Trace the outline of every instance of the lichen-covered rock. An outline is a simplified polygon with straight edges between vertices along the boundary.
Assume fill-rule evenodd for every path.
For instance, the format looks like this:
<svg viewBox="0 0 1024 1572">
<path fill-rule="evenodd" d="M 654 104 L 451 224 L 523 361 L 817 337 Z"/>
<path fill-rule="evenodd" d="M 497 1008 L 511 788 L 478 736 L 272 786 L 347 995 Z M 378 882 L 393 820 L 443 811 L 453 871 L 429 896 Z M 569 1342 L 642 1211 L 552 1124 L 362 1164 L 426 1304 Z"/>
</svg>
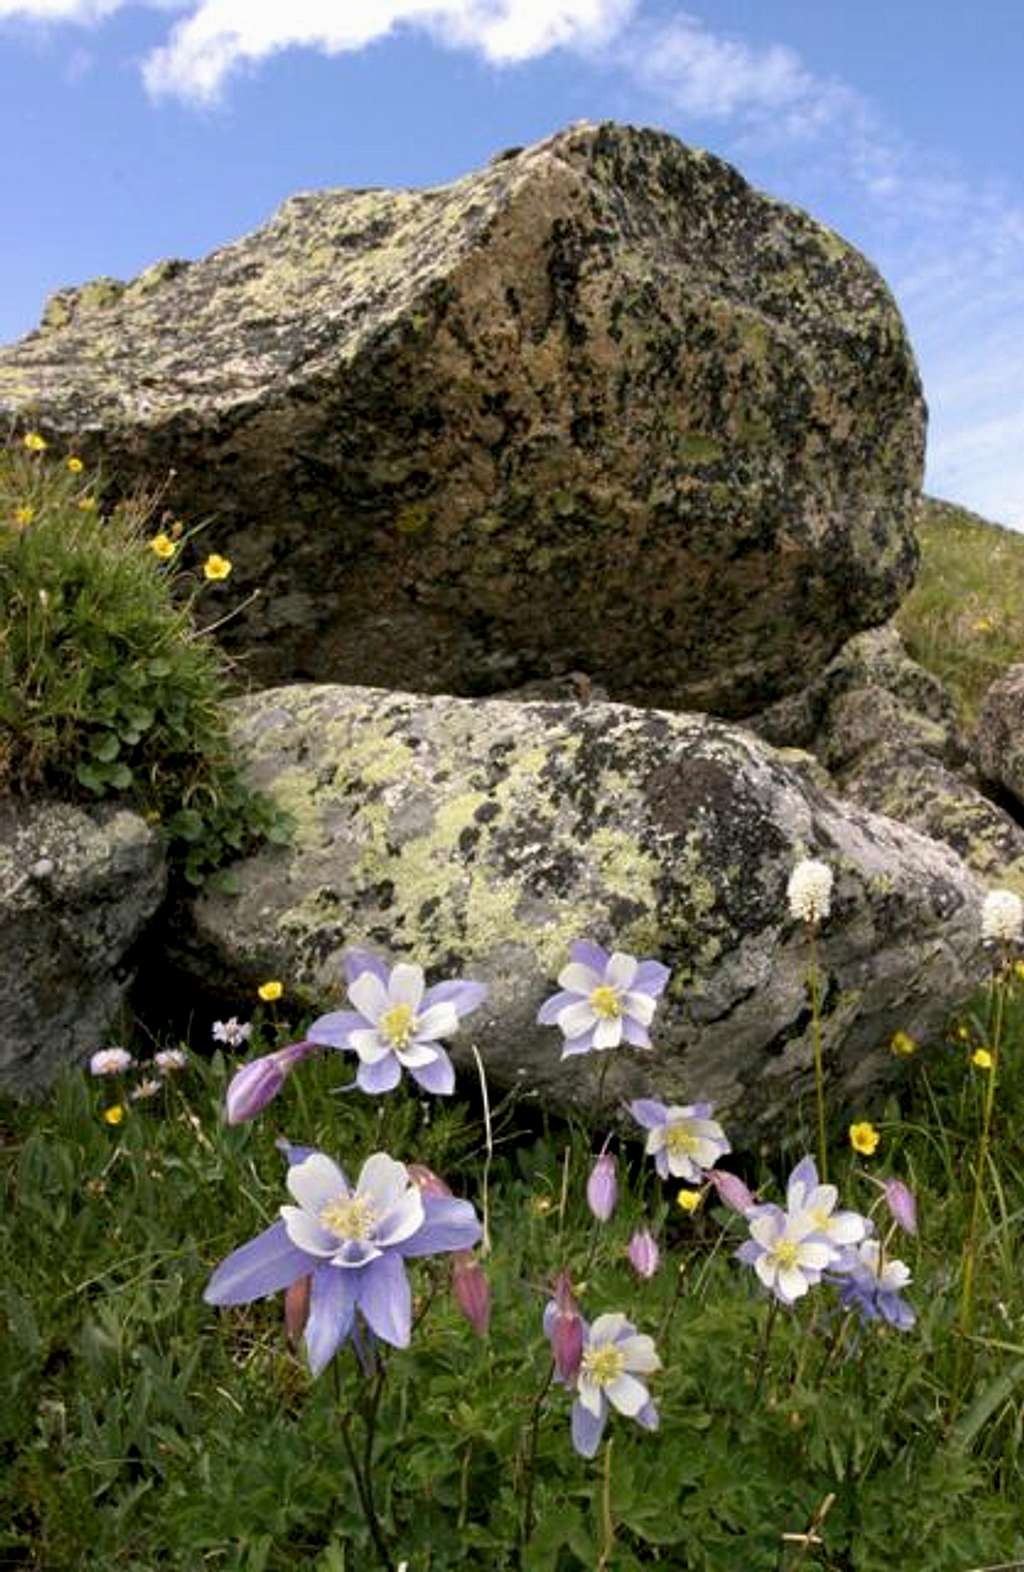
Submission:
<svg viewBox="0 0 1024 1572">
<path fill-rule="evenodd" d="M 166 883 L 165 857 L 157 834 L 134 813 L 110 807 L 84 808 L 61 803 L 23 804 L 6 801 L 0 814 L 0 989 L 5 1003 L 0 1019 L 0 1089 L 19 1096 L 45 1091 L 63 1065 L 78 1063 L 103 1044 L 132 980 L 131 950 L 163 900 Z"/>
<path fill-rule="evenodd" d="M 239 894 L 203 893 L 194 904 L 192 933 L 177 925 L 168 937 L 174 964 L 202 986 L 245 988 L 272 974 L 341 1003 L 342 951 L 353 944 L 419 960 L 434 975 L 466 974 L 487 981 L 491 999 L 452 1042 L 464 1065 L 475 1041 L 496 1084 L 523 1083 L 553 1105 L 585 1105 L 593 1095 L 597 1056 L 561 1062 L 559 1033 L 534 1023 L 575 938 L 584 936 L 668 963 L 674 975 L 658 1015 L 655 1052 L 617 1051 L 610 1061 L 609 1091 L 617 1096 L 656 1093 L 676 1102 L 713 1097 L 737 1128 L 765 1125 L 812 1083 L 807 936 L 787 911 L 786 880 L 802 854 L 824 858 L 837 874 L 833 911 L 819 938 L 826 1058 L 835 1096 L 857 1098 L 894 1063 L 886 1045 L 897 1027 L 924 1038 L 968 995 L 986 967 L 980 940 L 981 886 L 952 852 L 893 822 L 834 800 L 747 731 L 709 718 L 619 706 L 478 701 L 314 685 L 265 691 L 235 704 L 236 734 L 250 758 L 251 779 L 295 815 L 295 840 L 290 848 L 269 848 L 237 865 Z"/>
<path fill-rule="evenodd" d="M 744 723 L 773 745 L 802 748 L 813 752 L 829 770 L 842 770 L 876 746 L 918 749 L 954 766 L 963 763 L 968 754 L 952 694 L 938 678 L 909 657 L 896 628 L 888 624 L 853 636 L 822 672 L 798 692 L 783 699 L 761 713 L 745 718 Z"/>
<path fill-rule="evenodd" d="M 918 746 L 879 746 L 860 756 L 852 767 L 835 777 L 835 789 L 845 799 L 892 818 L 952 848 L 988 886 L 1010 887 L 1024 896 L 1024 829 L 981 789 L 970 767 L 954 771 Z"/>
<path fill-rule="evenodd" d="M 973 754 L 982 777 L 1007 791 L 1018 805 L 1024 806 L 1024 663 L 1010 667 L 987 691 L 982 703 L 973 740 Z"/>
<path fill-rule="evenodd" d="M 884 620 L 910 585 L 916 557 L 911 518 L 921 479 L 924 414 L 915 364 L 891 294 L 866 260 L 822 224 L 753 190 L 730 165 L 655 131 L 582 123 L 440 189 L 327 191 L 291 197 L 265 227 L 191 265 L 159 264 L 129 286 L 106 278 L 51 300 L 43 329 L 0 353 L 0 416 L 26 414 L 47 436 L 68 438 L 124 484 L 174 471 L 167 504 L 191 519 L 216 520 L 201 540 L 232 559 L 238 600 L 260 593 L 223 631 L 258 682 L 303 677 L 481 695 L 579 669 L 617 700 L 738 715 L 762 707 L 821 668 L 850 633 Z"/>
</svg>

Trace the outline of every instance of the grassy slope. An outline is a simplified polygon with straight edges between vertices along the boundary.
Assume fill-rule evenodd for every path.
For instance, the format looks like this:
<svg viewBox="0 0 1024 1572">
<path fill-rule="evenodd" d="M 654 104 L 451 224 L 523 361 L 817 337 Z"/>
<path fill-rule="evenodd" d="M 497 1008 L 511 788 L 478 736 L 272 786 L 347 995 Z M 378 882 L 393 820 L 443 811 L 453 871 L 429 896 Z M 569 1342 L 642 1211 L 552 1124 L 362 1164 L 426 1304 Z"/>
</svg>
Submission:
<svg viewBox="0 0 1024 1572">
<path fill-rule="evenodd" d="M 948 684 L 958 700 L 966 724 L 973 724 L 985 690 L 1009 664 L 1024 661 L 1024 533 L 1013 531 L 952 504 L 925 497 L 922 503 L 918 532 L 922 558 L 917 583 L 894 619 L 912 656 Z"/>
</svg>

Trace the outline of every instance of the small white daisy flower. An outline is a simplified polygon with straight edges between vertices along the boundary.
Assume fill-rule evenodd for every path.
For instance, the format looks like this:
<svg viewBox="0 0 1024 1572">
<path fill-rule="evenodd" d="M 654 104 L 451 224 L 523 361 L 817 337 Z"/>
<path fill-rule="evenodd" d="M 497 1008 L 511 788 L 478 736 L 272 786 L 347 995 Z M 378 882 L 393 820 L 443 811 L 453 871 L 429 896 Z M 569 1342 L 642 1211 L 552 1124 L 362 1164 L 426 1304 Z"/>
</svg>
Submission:
<svg viewBox="0 0 1024 1572">
<path fill-rule="evenodd" d="M 1024 903 L 1016 893 L 1007 889 L 995 889 L 986 894 L 982 910 L 982 934 L 984 939 L 1005 942 L 1014 942 L 1020 939 L 1024 930 Z"/>
<path fill-rule="evenodd" d="M 791 915 L 796 919 L 810 924 L 822 921 L 829 916 L 831 895 L 834 879 L 831 867 L 817 859 L 803 859 L 793 869 L 787 885 L 787 894 Z"/>
<path fill-rule="evenodd" d="M 89 1063 L 90 1073 L 95 1076 L 122 1074 L 134 1064 L 133 1056 L 125 1049 L 118 1047 L 112 1047 L 98 1051 L 91 1056 Z"/>
</svg>

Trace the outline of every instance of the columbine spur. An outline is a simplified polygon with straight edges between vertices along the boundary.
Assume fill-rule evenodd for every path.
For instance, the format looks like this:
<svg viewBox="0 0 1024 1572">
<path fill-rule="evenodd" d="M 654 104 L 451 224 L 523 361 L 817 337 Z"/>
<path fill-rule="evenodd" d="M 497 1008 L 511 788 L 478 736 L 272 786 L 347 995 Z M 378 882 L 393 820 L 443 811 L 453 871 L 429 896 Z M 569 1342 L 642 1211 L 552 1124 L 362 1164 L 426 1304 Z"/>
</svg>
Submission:
<svg viewBox="0 0 1024 1572">
<path fill-rule="evenodd" d="M 407 1258 L 470 1249 L 481 1237 L 481 1226 L 470 1202 L 426 1195 L 411 1179 L 406 1166 L 380 1151 L 365 1161 L 354 1189 L 340 1167 L 327 1155 L 292 1147 L 286 1185 L 295 1204 L 281 1206 L 281 1219 L 232 1254 L 216 1268 L 203 1294 L 206 1302 L 220 1306 L 244 1304 L 287 1288 L 305 1277 L 311 1277 L 305 1342 L 312 1375 L 318 1375 L 353 1330 L 357 1309 L 376 1336 L 396 1347 L 407 1347 L 411 1332 L 411 1293 L 404 1263 Z"/>
<path fill-rule="evenodd" d="M 697 1185 L 702 1183 L 706 1171 L 732 1149 L 719 1124 L 711 1118 L 714 1104 L 666 1105 L 653 1099 L 637 1099 L 629 1105 L 632 1116 L 648 1133 L 645 1151 L 654 1158 L 660 1178 L 676 1177 Z"/>
<path fill-rule="evenodd" d="M 449 1095 L 454 1089 L 454 1068 L 440 1041 L 457 1030 L 460 1018 L 476 1009 L 488 995 L 485 984 L 457 978 L 426 988 L 422 967 L 402 961 L 389 970 L 385 962 L 367 950 L 352 949 L 344 955 L 349 999 L 356 1009 L 329 1013 L 316 1019 L 306 1034 L 309 1041 L 329 1047 L 354 1051 L 360 1059 L 356 1078 L 360 1089 L 371 1094 L 387 1092 L 397 1086 L 404 1068 L 425 1091 Z"/>
<path fill-rule="evenodd" d="M 648 1031 L 654 1015 L 657 1001 L 669 980 L 669 969 L 655 960 L 642 960 L 618 951 L 610 953 L 589 940 L 578 940 L 570 946 L 570 962 L 558 975 L 560 990 L 545 1000 L 538 1013 L 537 1024 L 557 1025 L 564 1035 L 562 1058 L 617 1047 L 624 1041 L 636 1047 L 652 1047 Z"/>
</svg>

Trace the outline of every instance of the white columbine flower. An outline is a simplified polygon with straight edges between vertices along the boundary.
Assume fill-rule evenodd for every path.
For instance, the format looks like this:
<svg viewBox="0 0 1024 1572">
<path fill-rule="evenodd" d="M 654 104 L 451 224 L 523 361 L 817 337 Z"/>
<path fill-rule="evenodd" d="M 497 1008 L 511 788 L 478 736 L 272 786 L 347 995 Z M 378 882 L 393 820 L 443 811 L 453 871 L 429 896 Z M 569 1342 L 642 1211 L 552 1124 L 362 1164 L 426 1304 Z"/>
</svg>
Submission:
<svg viewBox="0 0 1024 1572">
<path fill-rule="evenodd" d="M 158 1051 L 154 1056 L 154 1063 L 159 1070 L 164 1073 L 174 1072 L 186 1068 L 188 1063 L 188 1054 L 186 1050 L 177 1048 Z"/>
<path fill-rule="evenodd" d="M 982 933 L 984 939 L 1006 942 L 1015 942 L 1021 938 L 1024 927 L 1024 903 L 1016 893 L 1007 889 L 997 889 L 989 892 L 985 898 L 982 911 Z"/>
<path fill-rule="evenodd" d="M 90 1057 L 89 1068 L 92 1075 L 97 1076 L 120 1074 L 125 1072 L 134 1062 L 132 1055 L 125 1049 L 116 1047 L 99 1050 Z"/>
<path fill-rule="evenodd" d="M 212 1030 L 214 1040 L 233 1048 L 241 1046 L 249 1039 L 252 1029 L 251 1023 L 240 1023 L 236 1017 L 232 1017 L 226 1022 L 215 1021 Z"/>
<path fill-rule="evenodd" d="M 763 1285 L 783 1304 L 789 1306 L 820 1282 L 822 1272 L 836 1261 L 838 1253 L 832 1245 L 820 1236 L 808 1235 L 803 1218 L 791 1216 L 775 1205 L 764 1205 L 747 1215 L 751 1238 L 742 1244 L 736 1254 L 741 1261 L 753 1267 Z"/>
<path fill-rule="evenodd" d="M 810 924 L 822 921 L 829 916 L 831 894 L 834 880 L 832 871 L 828 865 L 816 859 L 803 859 L 793 869 L 787 885 L 787 895 L 792 917 Z"/>
<path fill-rule="evenodd" d="M 796 1231 L 812 1233 L 837 1247 L 857 1245 L 867 1237 L 869 1225 L 865 1217 L 853 1211 L 835 1211 L 839 1194 L 835 1186 L 819 1183 L 816 1166 L 812 1158 L 806 1156 L 792 1172 L 787 1185 L 787 1211 Z"/>
</svg>

